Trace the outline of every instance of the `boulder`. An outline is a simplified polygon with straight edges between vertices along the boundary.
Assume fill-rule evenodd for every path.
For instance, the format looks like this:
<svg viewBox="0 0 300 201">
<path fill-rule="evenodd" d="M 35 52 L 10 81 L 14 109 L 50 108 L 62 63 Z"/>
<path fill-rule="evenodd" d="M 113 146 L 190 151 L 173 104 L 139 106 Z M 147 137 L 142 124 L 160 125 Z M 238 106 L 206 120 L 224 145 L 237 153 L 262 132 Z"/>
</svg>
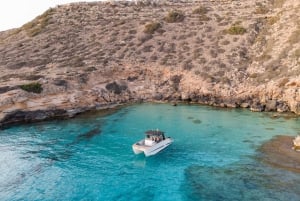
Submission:
<svg viewBox="0 0 300 201">
<path fill-rule="evenodd" d="M 191 101 L 190 96 L 188 92 L 182 92 L 181 95 L 181 99 L 184 101 L 190 101 L 190 99 Z"/>
<path fill-rule="evenodd" d="M 153 95 L 153 99 L 159 101 L 163 99 L 163 95 L 160 93 L 156 93 Z"/>
<path fill-rule="evenodd" d="M 297 114 L 300 114 L 300 102 L 296 101 L 292 101 L 290 105 L 290 107 L 291 111 Z"/>
<path fill-rule="evenodd" d="M 277 112 L 288 112 L 289 111 L 289 107 L 286 103 L 282 102 L 279 102 L 277 105 Z"/>
<path fill-rule="evenodd" d="M 277 109 L 277 101 L 275 100 L 267 100 L 265 106 L 265 111 L 276 111 Z"/>
<path fill-rule="evenodd" d="M 260 112 L 264 111 L 265 106 L 259 103 L 260 102 L 256 102 L 254 103 L 250 106 L 250 110 L 254 112 Z"/>
<path fill-rule="evenodd" d="M 247 102 L 244 102 L 240 104 L 240 107 L 243 108 L 249 108 L 250 106 L 251 105 Z"/>
</svg>

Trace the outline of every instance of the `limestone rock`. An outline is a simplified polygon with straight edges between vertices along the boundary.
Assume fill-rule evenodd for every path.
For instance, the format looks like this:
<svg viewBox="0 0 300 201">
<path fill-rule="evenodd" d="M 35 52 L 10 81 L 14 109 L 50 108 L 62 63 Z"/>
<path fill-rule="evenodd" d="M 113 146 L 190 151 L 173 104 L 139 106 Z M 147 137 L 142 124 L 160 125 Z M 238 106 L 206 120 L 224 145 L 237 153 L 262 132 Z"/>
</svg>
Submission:
<svg viewBox="0 0 300 201">
<path fill-rule="evenodd" d="M 265 105 L 265 111 L 276 111 L 277 109 L 277 101 L 275 100 L 267 100 L 266 104 Z"/>
</svg>

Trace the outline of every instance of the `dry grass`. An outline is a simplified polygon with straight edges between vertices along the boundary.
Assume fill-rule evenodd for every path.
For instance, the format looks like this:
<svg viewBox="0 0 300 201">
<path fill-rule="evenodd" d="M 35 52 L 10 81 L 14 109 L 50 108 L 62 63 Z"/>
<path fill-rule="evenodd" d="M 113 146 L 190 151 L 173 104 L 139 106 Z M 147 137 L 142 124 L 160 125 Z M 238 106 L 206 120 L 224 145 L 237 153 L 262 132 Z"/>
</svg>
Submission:
<svg viewBox="0 0 300 201">
<path fill-rule="evenodd" d="M 25 30 L 30 37 L 33 37 L 37 35 L 43 31 L 44 29 L 48 24 L 51 17 L 54 12 L 54 9 L 51 8 L 49 9 L 41 15 L 36 18 L 32 21 L 28 23 L 27 23 L 20 28 L 24 30 Z"/>
</svg>

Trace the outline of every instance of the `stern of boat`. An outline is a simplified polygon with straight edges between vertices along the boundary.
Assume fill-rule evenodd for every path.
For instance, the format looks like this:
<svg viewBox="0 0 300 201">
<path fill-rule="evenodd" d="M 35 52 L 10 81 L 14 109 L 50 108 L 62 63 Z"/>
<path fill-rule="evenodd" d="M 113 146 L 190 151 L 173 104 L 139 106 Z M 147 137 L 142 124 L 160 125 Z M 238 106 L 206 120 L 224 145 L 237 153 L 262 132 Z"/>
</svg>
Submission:
<svg viewBox="0 0 300 201">
<path fill-rule="evenodd" d="M 145 149 L 143 145 L 144 144 L 144 140 L 142 140 L 138 142 L 133 144 L 132 147 L 133 151 L 135 154 L 139 154 L 143 152 L 144 152 Z"/>
<path fill-rule="evenodd" d="M 138 145 L 134 144 L 132 146 L 133 151 L 135 154 L 139 154 L 143 152 L 144 151 L 140 149 Z"/>
</svg>

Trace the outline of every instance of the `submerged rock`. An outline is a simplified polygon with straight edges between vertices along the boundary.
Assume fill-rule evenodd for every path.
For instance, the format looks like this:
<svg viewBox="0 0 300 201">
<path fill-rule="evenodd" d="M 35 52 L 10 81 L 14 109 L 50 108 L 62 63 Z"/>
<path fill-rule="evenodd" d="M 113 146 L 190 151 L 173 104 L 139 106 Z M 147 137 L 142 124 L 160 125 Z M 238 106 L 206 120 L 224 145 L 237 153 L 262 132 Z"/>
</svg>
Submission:
<svg viewBox="0 0 300 201">
<path fill-rule="evenodd" d="M 290 136 L 284 136 L 280 135 L 263 144 L 258 150 L 260 153 L 261 158 L 260 159 L 264 162 L 273 166 L 276 167 L 291 171 L 300 173 L 300 153 L 292 149 L 293 145 L 293 141 L 294 137 Z"/>
<path fill-rule="evenodd" d="M 101 132 L 100 128 L 95 128 L 85 133 L 79 135 L 78 138 L 79 139 L 90 139 L 97 135 L 101 134 Z"/>
<path fill-rule="evenodd" d="M 187 200 L 220 200 L 224 201 L 241 200 L 298 200 L 299 196 L 299 188 L 300 186 L 298 177 L 293 177 L 287 172 L 280 170 L 273 169 L 257 162 L 254 161 L 251 163 L 244 164 L 240 163 L 234 163 L 227 166 L 215 167 L 196 165 L 190 166 L 186 168 L 184 173 L 185 179 L 182 185 L 181 189 L 186 192 L 186 196 Z"/>
</svg>

